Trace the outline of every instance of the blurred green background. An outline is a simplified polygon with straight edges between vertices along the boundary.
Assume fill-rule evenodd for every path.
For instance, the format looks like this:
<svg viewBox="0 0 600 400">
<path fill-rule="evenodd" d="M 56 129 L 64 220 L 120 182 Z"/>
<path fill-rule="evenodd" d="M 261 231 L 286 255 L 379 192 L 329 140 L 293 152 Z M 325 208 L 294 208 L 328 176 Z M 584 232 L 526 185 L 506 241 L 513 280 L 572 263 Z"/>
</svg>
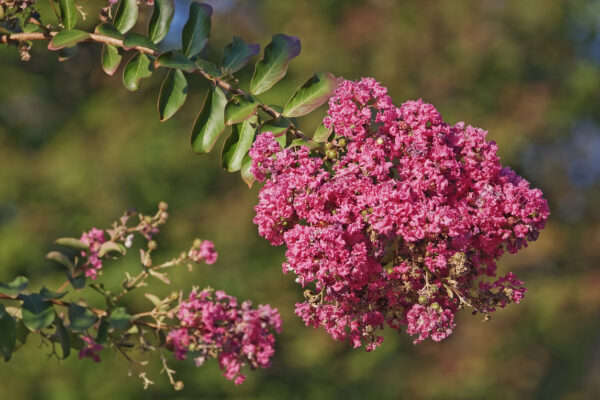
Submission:
<svg viewBox="0 0 600 400">
<path fill-rule="evenodd" d="M 220 287 L 236 297 L 277 306 L 285 320 L 272 369 L 248 373 L 248 381 L 238 388 L 223 378 L 214 360 L 197 370 L 191 363 L 173 363 L 186 388 L 174 393 L 154 358 L 149 376 L 157 383 L 146 391 L 122 357 L 105 350 L 101 365 L 72 356 L 63 362 L 45 358 L 49 351 L 33 336 L 9 363 L 0 363 L 0 399 L 420 399 L 600 399 L 600 98 L 600 0 L 464 0 L 460 1 L 358 0 L 287 1 L 281 0 L 215 0 L 212 38 L 204 55 L 216 63 L 234 34 L 264 46 L 277 31 L 301 37 L 303 54 L 292 62 L 287 78 L 263 99 L 280 104 L 313 72 L 327 70 L 351 80 L 371 75 L 388 87 L 397 104 L 418 97 L 437 106 L 448 123 L 463 121 L 489 130 L 489 139 L 499 142 L 501 160 L 544 191 L 553 213 L 539 240 L 517 255 L 505 255 L 500 264 L 500 272 L 515 271 L 530 289 L 524 301 L 497 313 L 489 323 L 466 312 L 459 313 L 456 333 L 441 343 L 428 342 L 415 346 L 407 335 L 386 330 L 384 344 L 372 354 L 332 340 L 324 331 L 305 327 L 293 314 L 294 303 L 302 298 L 301 289 L 279 268 L 285 253 L 259 237 L 252 221 L 257 189 L 248 190 L 237 174 L 221 171 L 218 150 L 209 156 L 196 156 L 189 146 L 190 129 L 204 99 L 205 82 L 191 77 L 191 93 L 183 109 L 170 121 L 159 124 L 155 104 L 163 71 L 142 82 L 142 90 L 131 94 L 122 87 L 119 76 L 107 77 L 99 66 L 99 46 L 86 44 L 72 60 L 61 63 L 39 43 L 30 62 L 20 62 L 16 49 L 0 48 L 0 282 L 20 274 L 27 275 L 35 288 L 45 284 L 55 288 L 64 280 L 59 268 L 43 260 L 55 237 L 77 235 L 93 226 L 104 229 L 128 207 L 151 213 L 161 199 L 170 203 L 171 220 L 158 237 L 160 256 L 167 258 L 189 247 L 194 237 L 213 239 L 220 254 L 218 264 L 174 272 L 174 285 L 186 288 L 194 285 Z M 127 269 L 136 271 L 136 254 L 130 254 L 124 263 L 106 264 L 106 279 L 116 288 Z M 173 47 L 187 13 L 187 0 L 177 0 L 178 15 L 165 45 Z M 312 132 L 325 109 L 300 122 Z M 90 25 L 102 2 L 80 2 L 90 13 Z M 241 70 L 242 86 L 247 88 L 252 66 Z M 146 306 L 143 297 L 130 303 L 133 308 Z M 153 289 L 166 294 L 170 289 L 159 282 Z"/>
</svg>

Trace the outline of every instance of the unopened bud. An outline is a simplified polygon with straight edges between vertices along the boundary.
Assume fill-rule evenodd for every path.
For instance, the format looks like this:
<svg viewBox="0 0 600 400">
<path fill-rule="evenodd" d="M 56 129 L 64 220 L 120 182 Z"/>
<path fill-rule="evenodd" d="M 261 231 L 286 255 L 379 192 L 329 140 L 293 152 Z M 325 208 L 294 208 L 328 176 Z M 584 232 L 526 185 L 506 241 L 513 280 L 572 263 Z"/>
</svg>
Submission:
<svg viewBox="0 0 600 400">
<path fill-rule="evenodd" d="M 154 250 L 157 248 L 157 244 L 156 241 L 152 240 L 148 242 L 148 249 L 150 250 Z"/>
<path fill-rule="evenodd" d="M 379 145 L 383 145 L 384 143 L 384 139 L 380 137 L 376 140 L 376 143 Z"/>
<path fill-rule="evenodd" d="M 197 238 L 197 239 L 194 240 L 193 245 L 194 248 L 199 248 L 201 246 L 202 240 Z"/>
<path fill-rule="evenodd" d="M 324 149 L 327 150 L 331 150 L 332 148 L 332 144 L 328 142 L 324 144 Z"/>
<path fill-rule="evenodd" d="M 333 159 L 337 157 L 337 152 L 333 150 L 328 150 L 326 154 L 328 158 Z"/>
<path fill-rule="evenodd" d="M 347 142 L 346 143 L 346 139 L 343 138 L 339 140 L 338 143 L 339 146 L 342 147 L 346 146 Z"/>
<path fill-rule="evenodd" d="M 184 385 L 182 381 L 177 381 L 176 383 L 175 381 L 174 388 L 177 392 L 178 391 L 182 390 L 184 387 Z"/>
<path fill-rule="evenodd" d="M 419 304 L 423 305 L 424 304 L 427 302 L 427 298 L 424 296 L 422 295 L 418 297 L 418 300 Z"/>
<path fill-rule="evenodd" d="M 158 206 L 158 209 L 162 211 L 166 211 L 168 208 L 168 204 L 166 202 L 162 201 L 161 201 Z"/>
<path fill-rule="evenodd" d="M 436 310 L 436 311 L 440 309 L 440 305 L 436 302 L 435 302 L 433 303 L 432 303 L 430 307 L 434 310 Z"/>
</svg>

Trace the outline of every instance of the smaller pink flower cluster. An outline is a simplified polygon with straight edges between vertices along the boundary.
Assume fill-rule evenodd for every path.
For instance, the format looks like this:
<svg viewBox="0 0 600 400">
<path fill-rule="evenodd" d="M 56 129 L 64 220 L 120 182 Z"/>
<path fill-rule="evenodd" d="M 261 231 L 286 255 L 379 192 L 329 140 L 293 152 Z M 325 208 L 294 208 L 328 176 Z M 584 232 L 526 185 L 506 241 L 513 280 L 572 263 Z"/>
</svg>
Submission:
<svg viewBox="0 0 600 400">
<path fill-rule="evenodd" d="M 103 349 L 103 346 L 95 342 L 93 338 L 89 336 L 82 336 L 81 339 L 85 342 L 84 346 L 80 351 L 78 355 L 80 359 L 87 357 L 92 358 L 94 362 L 100 362 L 100 358 L 98 353 Z"/>
<path fill-rule="evenodd" d="M 82 257 L 88 257 L 82 267 L 85 272 L 85 276 L 95 280 L 102 267 L 102 261 L 98 255 L 101 245 L 106 241 L 103 230 L 93 228 L 88 232 L 84 232 L 79 240 L 89 246 L 89 250 L 80 252 Z"/>
<path fill-rule="evenodd" d="M 205 262 L 205 263 L 210 265 L 215 263 L 217 260 L 219 254 L 215 251 L 214 243 L 208 240 L 204 240 L 199 242 L 194 242 L 193 246 L 188 253 L 188 257 L 193 261 L 197 263 Z"/>
<path fill-rule="evenodd" d="M 199 292 L 195 290 L 191 293 L 188 300 L 182 302 L 177 313 L 180 328 L 170 331 L 167 338 L 167 346 L 179 360 L 185 359 L 188 354 L 193 355 L 196 365 L 200 366 L 209 358 L 217 358 L 225 377 L 239 385 L 245 381 L 245 375 L 239 373 L 241 369 L 247 363 L 251 369 L 270 367 L 270 358 L 273 356 L 275 339 L 272 331 L 281 332 L 281 319 L 278 311 L 267 305 L 260 305 L 254 310 L 250 301 L 245 301 L 240 305 L 235 298 L 222 291 L 205 290 Z"/>
</svg>

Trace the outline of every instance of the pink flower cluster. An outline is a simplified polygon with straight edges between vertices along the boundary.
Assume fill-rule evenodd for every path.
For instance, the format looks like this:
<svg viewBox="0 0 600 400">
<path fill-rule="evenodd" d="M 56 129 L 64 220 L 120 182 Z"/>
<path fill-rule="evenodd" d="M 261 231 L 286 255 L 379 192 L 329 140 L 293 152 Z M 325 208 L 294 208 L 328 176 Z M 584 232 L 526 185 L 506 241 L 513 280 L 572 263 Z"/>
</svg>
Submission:
<svg viewBox="0 0 600 400">
<path fill-rule="evenodd" d="M 213 264 L 217 261 L 218 255 L 215 249 L 213 242 L 207 240 L 203 240 L 198 244 L 195 242 L 193 246 L 188 253 L 188 257 L 193 261 L 197 263 L 204 262 L 209 265 Z"/>
<path fill-rule="evenodd" d="M 496 262 L 506 250 L 513 253 L 537 238 L 549 214 L 547 203 L 540 190 L 530 188 L 527 181 L 499 163 L 496 144 L 485 140 L 487 132 L 463 123 L 448 126 L 434 107 L 421 101 L 409 101 L 396 108 L 386 89 L 369 77 L 356 82 L 344 81 L 330 100 L 325 126 L 333 131 L 335 138 L 321 149 L 312 150 L 304 146 L 282 149 L 270 133 L 260 134 L 251 150 L 252 172 L 259 181 L 266 181 L 260 192 L 254 221 L 261 235 L 275 245 L 287 244 L 284 272 L 293 272 L 305 290 L 306 301 L 296 305 L 296 312 L 307 325 L 324 328 L 336 340 L 348 339 L 356 347 L 366 344 L 367 351 L 374 349 L 383 339 L 373 333 L 386 323 L 396 330 L 404 326 L 410 335 L 417 335 L 415 343 L 430 337 L 438 342 L 448 336 L 454 328 L 454 315 L 459 308 L 469 306 L 484 314 L 521 299 L 526 290 L 512 273 L 491 282 L 483 281 L 496 276 Z"/>
<path fill-rule="evenodd" d="M 89 251 L 81 251 L 81 256 L 87 258 L 82 267 L 85 272 L 85 276 L 95 280 L 102 266 L 102 261 L 98 255 L 101 245 L 106 241 L 103 230 L 93 228 L 88 232 L 84 232 L 79 240 L 89 246 Z"/>
<path fill-rule="evenodd" d="M 217 358 L 225 377 L 238 385 L 244 382 L 246 376 L 240 373 L 241 368 L 247 364 L 253 369 L 258 367 L 265 368 L 270 367 L 270 360 L 274 352 L 275 339 L 272 331 L 281 332 L 281 319 L 277 310 L 267 305 L 260 305 L 254 310 L 250 301 L 244 301 L 240 306 L 235 298 L 222 291 L 203 290 L 191 292 L 188 300 L 181 303 L 177 315 L 180 328 L 170 331 L 167 338 L 167 345 L 179 360 L 185 359 L 189 352 L 193 356 L 197 366 L 201 365 L 209 358 Z"/>
<path fill-rule="evenodd" d="M 84 342 L 84 347 L 80 351 L 78 355 L 79 359 L 86 357 L 92 358 L 94 362 L 100 362 L 100 358 L 98 354 L 103 348 L 103 346 L 96 343 L 92 337 L 88 336 L 82 336 L 81 338 Z"/>
</svg>

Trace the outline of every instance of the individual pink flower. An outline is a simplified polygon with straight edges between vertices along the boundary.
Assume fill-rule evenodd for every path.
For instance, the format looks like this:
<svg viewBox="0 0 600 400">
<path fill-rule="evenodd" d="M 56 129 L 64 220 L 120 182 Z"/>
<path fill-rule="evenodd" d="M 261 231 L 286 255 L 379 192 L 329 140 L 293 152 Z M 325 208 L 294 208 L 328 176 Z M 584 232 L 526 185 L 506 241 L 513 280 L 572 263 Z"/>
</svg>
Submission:
<svg viewBox="0 0 600 400">
<path fill-rule="evenodd" d="M 213 242 L 208 240 L 204 240 L 199 243 L 195 242 L 192 248 L 188 253 L 188 257 L 195 262 L 199 263 L 204 262 L 209 265 L 213 264 L 217 261 L 218 255 L 215 249 Z"/>
<path fill-rule="evenodd" d="M 95 363 L 100 362 L 100 358 L 98 353 L 103 349 L 103 346 L 95 342 L 94 339 L 89 336 L 82 336 L 81 339 L 85 342 L 84 347 L 80 351 L 78 356 L 80 359 L 86 357 L 92 358 Z"/>
</svg>

